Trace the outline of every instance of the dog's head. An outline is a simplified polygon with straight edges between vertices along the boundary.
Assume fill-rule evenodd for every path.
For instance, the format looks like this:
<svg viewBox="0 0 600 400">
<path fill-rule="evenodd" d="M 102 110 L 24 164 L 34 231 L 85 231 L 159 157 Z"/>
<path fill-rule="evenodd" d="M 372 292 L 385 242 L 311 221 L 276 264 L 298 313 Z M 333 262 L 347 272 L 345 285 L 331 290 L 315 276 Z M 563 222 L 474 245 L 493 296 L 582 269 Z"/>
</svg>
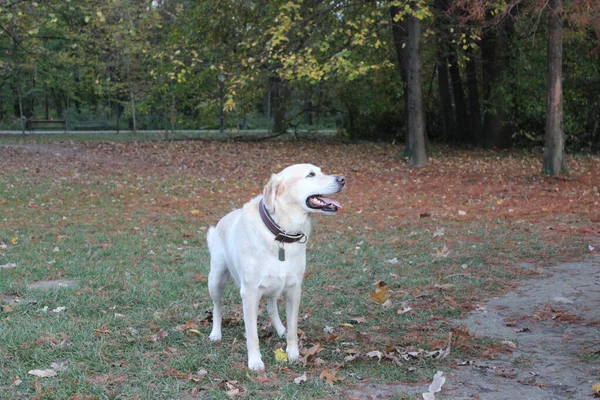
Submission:
<svg viewBox="0 0 600 400">
<path fill-rule="evenodd" d="M 324 197 L 341 191 L 345 186 L 345 177 L 338 175 L 324 175 L 320 168 L 310 164 L 296 164 L 286 168 L 279 173 L 272 176 L 263 193 L 263 200 L 267 209 L 271 213 L 277 212 L 278 208 L 286 210 L 299 208 L 306 213 L 313 212 L 318 212 L 326 214 L 335 214 L 341 206 L 337 201 Z"/>
</svg>

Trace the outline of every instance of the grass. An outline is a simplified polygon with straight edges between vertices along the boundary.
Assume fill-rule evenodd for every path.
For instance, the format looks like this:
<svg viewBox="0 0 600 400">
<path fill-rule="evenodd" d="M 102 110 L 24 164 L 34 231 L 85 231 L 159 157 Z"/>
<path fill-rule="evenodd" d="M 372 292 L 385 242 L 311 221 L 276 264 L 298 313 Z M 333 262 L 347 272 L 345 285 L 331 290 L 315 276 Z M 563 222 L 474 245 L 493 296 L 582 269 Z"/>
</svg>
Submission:
<svg viewBox="0 0 600 400">
<path fill-rule="evenodd" d="M 422 218 L 379 228 L 383 216 L 374 217 L 351 208 L 337 219 L 319 219 L 309 249 L 307 274 L 301 308 L 304 348 L 320 343 L 322 351 L 308 358 L 307 365 L 276 362 L 273 350 L 284 347 L 286 342 L 272 334 L 265 311 L 259 319 L 261 348 L 268 372 L 261 375 L 248 372 L 238 291 L 231 285 L 225 298 L 225 316 L 230 318 L 223 330 L 224 341 L 216 346 L 208 340 L 211 306 L 206 283 L 209 256 L 204 239 L 207 227 L 259 189 L 253 177 L 234 180 L 243 193 L 232 189 L 232 178 L 220 179 L 220 171 L 205 173 L 165 173 L 157 168 L 144 173 L 131 163 L 110 171 L 87 168 L 85 161 L 73 172 L 67 161 L 37 154 L 24 163 L 6 164 L 0 184 L 0 242 L 6 245 L 0 252 L 0 264 L 15 263 L 17 268 L 0 269 L 0 295 L 23 300 L 0 313 L 0 399 L 87 399 L 228 398 L 236 389 L 247 398 L 344 398 L 344 390 L 371 382 L 429 382 L 437 369 L 448 369 L 450 362 L 420 359 L 396 365 L 388 359 L 361 357 L 345 363 L 346 350 L 397 352 L 443 348 L 449 332 L 456 329 L 452 322 L 490 295 L 510 288 L 513 281 L 532 274 L 513 265 L 520 260 L 568 257 L 584 244 L 575 236 L 555 246 L 540 227 L 499 218 L 466 220 Z M 477 339 L 455 343 L 452 357 L 480 355 L 498 343 Z M 46 279 L 76 280 L 75 287 L 40 290 L 30 288 L 29 284 Z M 390 306 L 372 301 L 369 294 L 381 280 L 390 288 Z M 37 378 L 28 374 L 29 370 L 50 368 L 53 362 L 67 366 L 56 378 Z M 340 381 L 330 383 L 319 377 L 323 370 L 336 370 Z M 293 380 L 306 372 L 308 380 L 299 386 Z M 39 174 L 32 171 L 44 156 L 44 167 Z M 440 224 L 446 228 L 443 236 L 433 237 Z M 413 312 L 397 314 L 404 304 L 413 308 Z"/>
</svg>

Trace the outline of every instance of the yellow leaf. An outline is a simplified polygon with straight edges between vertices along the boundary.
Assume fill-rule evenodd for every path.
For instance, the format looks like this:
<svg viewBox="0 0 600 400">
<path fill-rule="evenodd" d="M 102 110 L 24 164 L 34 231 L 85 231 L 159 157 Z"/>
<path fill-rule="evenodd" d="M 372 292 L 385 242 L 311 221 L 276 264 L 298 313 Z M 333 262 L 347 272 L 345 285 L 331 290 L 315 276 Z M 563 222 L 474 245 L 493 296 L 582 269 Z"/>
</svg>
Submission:
<svg viewBox="0 0 600 400">
<path fill-rule="evenodd" d="M 284 350 L 280 349 L 276 349 L 274 352 L 276 361 L 281 363 L 286 362 L 288 361 L 288 357 L 286 352 Z"/>
<path fill-rule="evenodd" d="M 16 243 L 18 239 L 15 237 L 11 238 L 10 240 L 12 244 L 16 244 Z"/>
<path fill-rule="evenodd" d="M 195 329 L 190 329 L 187 331 L 195 335 L 200 336 L 203 334 L 199 331 Z"/>
<path fill-rule="evenodd" d="M 196 215 L 200 213 L 200 211 L 196 209 L 194 209 L 190 211 L 192 215 Z"/>
<path fill-rule="evenodd" d="M 592 387 L 593 393 L 595 397 L 600 397 L 600 382 L 593 384 Z"/>
</svg>

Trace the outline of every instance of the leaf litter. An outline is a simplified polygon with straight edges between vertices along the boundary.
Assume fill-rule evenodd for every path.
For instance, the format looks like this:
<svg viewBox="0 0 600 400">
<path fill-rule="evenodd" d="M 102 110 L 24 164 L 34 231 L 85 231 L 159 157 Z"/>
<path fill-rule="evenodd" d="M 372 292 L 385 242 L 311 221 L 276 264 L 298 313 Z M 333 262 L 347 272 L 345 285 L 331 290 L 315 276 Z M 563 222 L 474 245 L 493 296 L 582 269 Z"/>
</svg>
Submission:
<svg viewBox="0 0 600 400">
<path fill-rule="evenodd" d="M 89 143 L 81 144 L 73 156 L 59 165 L 59 169 L 85 171 L 76 179 L 84 179 L 89 172 L 82 168 L 91 159 L 101 161 L 92 175 L 112 177 L 114 173 L 111 166 L 127 160 L 127 168 L 140 176 L 166 177 L 174 171 L 186 171 L 192 176 L 200 174 L 208 180 L 227 183 L 228 191 L 220 192 L 218 196 L 226 196 L 213 212 L 220 213 L 230 207 L 229 201 L 241 204 L 249 198 L 256 189 L 256 181 L 263 181 L 271 174 L 273 164 L 286 164 L 306 159 L 316 152 L 324 169 L 345 172 L 356 187 L 364 187 L 370 190 L 348 191 L 342 194 L 355 210 L 360 210 L 359 220 L 370 229 L 386 230 L 426 218 L 424 222 L 439 226 L 440 219 L 459 218 L 464 221 L 504 218 L 520 227 L 525 224 L 548 225 L 548 220 L 558 214 L 580 215 L 591 220 L 600 216 L 597 209 L 598 196 L 588 190 L 598 168 L 598 163 L 585 158 L 567 160 L 575 177 L 571 181 L 539 180 L 539 162 L 536 158 L 521 154 L 499 158 L 497 152 L 481 151 L 468 152 L 468 157 L 457 157 L 451 150 L 433 158 L 430 166 L 416 170 L 407 170 L 396 158 L 397 148 L 393 146 L 361 146 L 354 149 L 370 155 L 369 159 L 378 161 L 376 167 L 353 155 L 348 146 L 331 145 L 331 151 L 322 152 L 322 145 L 302 144 L 299 150 L 297 145 L 277 144 L 272 159 L 274 163 L 252 163 L 251 159 L 264 159 L 264 145 L 211 142 L 191 143 L 139 144 Z M 131 196 L 131 204 L 124 205 L 151 213 L 163 213 L 166 207 L 186 210 L 195 221 L 206 217 L 193 199 L 180 198 L 176 200 L 157 196 L 155 201 L 142 201 Z M 23 151 L 9 150 L 11 168 L 29 167 L 40 164 L 40 176 L 49 176 L 54 169 L 46 168 L 55 161 L 41 153 L 35 163 L 23 156 Z M 543 231 L 551 241 L 553 237 L 588 231 L 585 225 L 562 225 L 552 222 L 553 229 Z M 384 305 L 394 295 L 387 285 L 374 288 L 366 299 Z M 425 357 L 429 352 L 403 350 L 381 351 L 385 360 L 402 359 L 401 354 L 411 357 Z M 445 236 L 446 244 L 432 255 L 439 259 L 456 257 L 454 241 Z M 442 208 L 434 195 L 418 198 L 402 193 L 436 193 L 439 187 L 447 188 Z M 320 234 L 327 234 L 341 228 L 338 221 L 322 225 Z M 385 214 L 375 206 L 370 193 L 376 194 L 381 204 L 386 204 Z M 363 358 L 366 350 L 360 349 L 355 353 L 346 355 Z M 210 154 L 236 154 L 236 157 L 211 157 Z M 197 192 L 209 196 L 213 193 L 200 187 Z M 312 363 L 324 361 L 311 354 Z M 348 217 L 345 223 L 350 223 L 357 228 L 358 224 Z M 503 193 L 504 187 L 510 187 L 510 197 Z M 362 254 L 364 245 L 362 240 L 357 246 Z M 402 190 L 389 190 L 396 183 Z M 400 262 L 389 262 L 390 266 L 399 267 Z M 110 330 L 102 328 L 102 334 L 110 334 Z M 341 367 L 329 366 L 329 372 Z M 156 334 L 157 342 L 165 338 Z M 189 213 L 197 209 L 200 213 Z M 189 332 L 197 328 L 186 328 Z"/>
</svg>

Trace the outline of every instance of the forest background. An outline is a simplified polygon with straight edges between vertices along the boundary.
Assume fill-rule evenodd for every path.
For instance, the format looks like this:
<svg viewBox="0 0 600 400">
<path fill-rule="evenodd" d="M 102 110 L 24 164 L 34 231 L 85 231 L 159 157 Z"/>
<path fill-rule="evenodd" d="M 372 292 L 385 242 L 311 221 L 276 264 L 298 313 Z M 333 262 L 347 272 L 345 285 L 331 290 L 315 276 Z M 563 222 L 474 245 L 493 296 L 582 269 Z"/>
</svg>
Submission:
<svg viewBox="0 0 600 400">
<path fill-rule="evenodd" d="M 90 0 L 1 0 L 0 5 L 0 129 L 25 130 L 27 120 L 65 120 L 70 129 L 77 129 L 87 122 L 101 121 L 111 129 L 220 129 L 285 131 L 335 129 L 338 134 L 351 140 L 406 141 L 410 165 L 427 164 L 427 143 L 436 142 L 496 148 L 545 146 L 544 173 L 557 174 L 566 169 L 561 150 L 600 151 L 600 3 L 592 0 L 512 0 L 318 1 L 146 0 L 110 1 Z"/>
</svg>

